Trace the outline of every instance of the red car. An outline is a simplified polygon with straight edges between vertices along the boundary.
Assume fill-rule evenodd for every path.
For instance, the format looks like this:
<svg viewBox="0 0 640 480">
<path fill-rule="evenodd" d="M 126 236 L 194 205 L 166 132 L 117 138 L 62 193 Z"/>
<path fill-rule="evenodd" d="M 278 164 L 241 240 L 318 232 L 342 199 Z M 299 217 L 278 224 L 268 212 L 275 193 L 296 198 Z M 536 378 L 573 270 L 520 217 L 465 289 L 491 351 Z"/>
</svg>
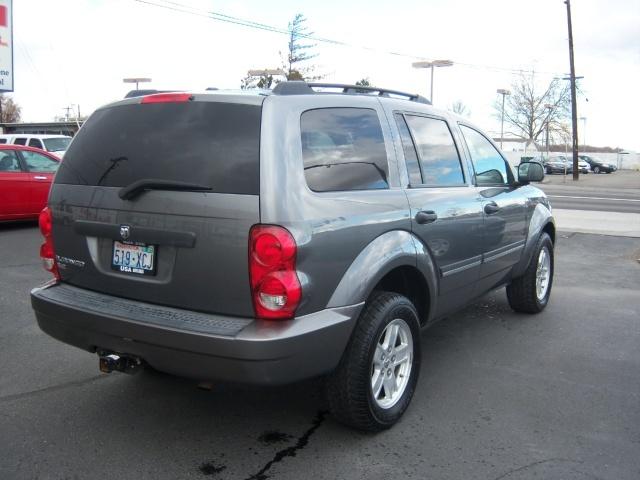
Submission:
<svg viewBox="0 0 640 480">
<path fill-rule="evenodd" d="M 39 213 L 46 205 L 50 188 L 54 175 L 60 164 L 60 159 L 40 149 L 17 145 L 0 145 L 0 221 L 18 220 L 34 218 L 38 218 Z"/>
</svg>

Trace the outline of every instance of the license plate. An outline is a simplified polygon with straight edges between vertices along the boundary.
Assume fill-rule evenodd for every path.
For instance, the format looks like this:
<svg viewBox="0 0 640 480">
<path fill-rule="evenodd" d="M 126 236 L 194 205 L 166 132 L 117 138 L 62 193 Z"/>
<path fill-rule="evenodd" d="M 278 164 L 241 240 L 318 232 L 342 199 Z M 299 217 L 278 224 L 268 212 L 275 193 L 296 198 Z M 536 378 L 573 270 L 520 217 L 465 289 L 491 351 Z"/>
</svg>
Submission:
<svg viewBox="0 0 640 480">
<path fill-rule="evenodd" d="M 125 243 L 114 240 L 111 267 L 115 270 L 126 273 L 141 275 L 155 275 L 156 253 L 156 249 L 155 245 L 147 245 L 139 243 Z"/>
</svg>

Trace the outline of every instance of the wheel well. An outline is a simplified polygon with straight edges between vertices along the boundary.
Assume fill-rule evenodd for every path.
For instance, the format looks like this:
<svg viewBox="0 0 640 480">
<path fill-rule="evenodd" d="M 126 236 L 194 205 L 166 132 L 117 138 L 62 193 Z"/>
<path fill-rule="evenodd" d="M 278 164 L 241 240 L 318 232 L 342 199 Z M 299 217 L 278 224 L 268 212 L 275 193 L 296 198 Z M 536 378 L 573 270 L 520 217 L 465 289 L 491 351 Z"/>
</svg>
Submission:
<svg viewBox="0 0 640 480">
<path fill-rule="evenodd" d="M 409 266 L 402 266 L 396 268 L 389 272 L 379 281 L 373 290 L 383 290 L 398 293 L 405 296 L 411 300 L 417 310 L 421 324 L 426 323 L 429 314 L 430 302 L 428 285 L 424 277 L 417 268 Z"/>
<path fill-rule="evenodd" d="M 550 237 L 553 244 L 555 245 L 555 228 L 552 222 L 548 222 L 543 229 L 543 232 L 546 232 Z"/>
</svg>

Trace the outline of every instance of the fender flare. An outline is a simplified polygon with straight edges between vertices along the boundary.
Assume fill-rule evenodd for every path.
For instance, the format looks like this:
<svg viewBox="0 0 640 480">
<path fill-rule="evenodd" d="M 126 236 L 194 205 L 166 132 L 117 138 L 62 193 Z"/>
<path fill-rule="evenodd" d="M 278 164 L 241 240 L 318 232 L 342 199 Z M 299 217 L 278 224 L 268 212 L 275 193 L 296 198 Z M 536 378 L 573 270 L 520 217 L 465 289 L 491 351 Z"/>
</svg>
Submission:
<svg viewBox="0 0 640 480">
<path fill-rule="evenodd" d="M 542 203 L 538 203 L 533 212 L 530 220 L 524 249 L 520 261 L 514 267 L 512 274 L 513 277 L 519 277 L 524 273 L 531 260 L 535 246 L 542 232 L 550 222 L 555 229 L 555 221 L 550 209 Z"/>
<path fill-rule="evenodd" d="M 364 303 L 380 280 L 387 274 L 398 267 L 407 266 L 416 268 L 423 276 L 429 289 L 428 295 L 431 303 L 430 314 L 435 311 L 438 284 L 435 265 L 425 246 L 412 233 L 402 230 L 393 230 L 385 233 L 376 238 L 367 245 L 354 260 L 343 276 L 330 299 L 327 308 Z"/>
</svg>

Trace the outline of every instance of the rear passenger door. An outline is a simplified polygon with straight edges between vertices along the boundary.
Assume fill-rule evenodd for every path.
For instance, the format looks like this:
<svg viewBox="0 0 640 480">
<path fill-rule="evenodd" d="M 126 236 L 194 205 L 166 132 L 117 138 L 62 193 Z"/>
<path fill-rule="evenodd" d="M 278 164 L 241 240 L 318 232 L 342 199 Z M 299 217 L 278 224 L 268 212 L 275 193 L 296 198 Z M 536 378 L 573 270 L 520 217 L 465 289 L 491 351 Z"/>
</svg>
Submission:
<svg viewBox="0 0 640 480">
<path fill-rule="evenodd" d="M 409 180 L 409 187 L 406 191 L 411 209 L 412 230 L 429 249 L 440 273 L 439 301 L 437 314 L 441 315 L 456 308 L 465 303 L 474 295 L 475 285 L 479 278 L 482 250 L 482 231 L 483 225 L 482 203 L 476 190 L 468 184 L 462 165 L 461 156 L 447 121 L 442 118 L 405 113 L 395 113 L 395 121 L 400 133 Z"/>
<path fill-rule="evenodd" d="M 509 165 L 496 148 L 482 133 L 468 126 L 460 125 L 474 168 L 476 185 L 481 196 L 484 214 L 483 261 L 481 272 L 482 282 L 481 288 L 485 291 L 502 282 L 512 266 L 520 260 L 526 237 L 526 198 L 520 193 Z"/>
<path fill-rule="evenodd" d="M 59 162 L 39 153 L 21 149 L 20 154 L 29 173 L 30 185 L 30 192 L 29 207 L 31 212 L 39 213 L 46 205 L 49 192 L 53 178 L 59 166 Z"/>
</svg>

